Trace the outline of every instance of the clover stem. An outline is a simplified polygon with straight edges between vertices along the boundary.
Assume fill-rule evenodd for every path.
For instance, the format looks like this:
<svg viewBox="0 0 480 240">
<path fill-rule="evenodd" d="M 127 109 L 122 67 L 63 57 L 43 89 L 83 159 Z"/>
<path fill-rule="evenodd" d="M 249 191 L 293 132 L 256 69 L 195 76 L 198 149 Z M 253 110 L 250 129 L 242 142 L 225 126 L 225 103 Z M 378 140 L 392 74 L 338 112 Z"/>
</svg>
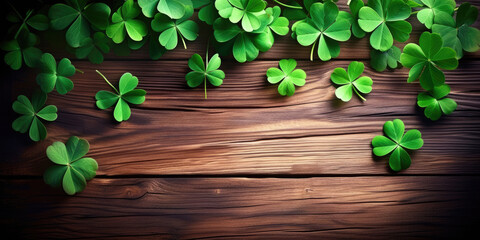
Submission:
<svg viewBox="0 0 480 240">
<path fill-rule="evenodd" d="M 21 18 L 22 19 L 22 23 L 16 33 L 14 37 L 14 39 L 17 39 L 19 34 L 20 34 L 20 32 L 25 26 L 26 28 L 26 22 L 30 16 L 33 12 L 33 10 L 28 10 L 25 19 Z"/>
<path fill-rule="evenodd" d="M 300 6 L 294 6 L 283 3 L 277 0 L 275 0 L 273 1 L 280 5 L 288 8 L 297 9 L 304 9 Z"/>
<path fill-rule="evenodd" d="M 9 5 L 13 10 L 18 17 L 23 21 L 23 18 L 16 8 L 8 1 L 7 2 Z"/>
<path fill-rule="evenodd" d="M 361 100 L 366 101 L 366 99 L 358 92 L 354 86 L 352 86 L 352 87 L 355 92 L 359 97 Z"/>
<path fill-rule="evenodd" d="M 412 11 L 410 15 L 413 15 L 418 13 L 420 11 L 414 11 L 413 13 Z"/>
<path fill-rule="evenodd" d="M 310 61 L 313 61 L 313 55 L 314 49 L 316 45 L 316 40 L 312 46 L 312 47 L 310 55 Z"/>
<path fill-rule="evenodd" d="M 107 83 L 108 84 L 117 92 L 117 94 L 121 95 L 120 94 L 119 92 L 108 80 L 100 71 L 96 70 L 96 71 Z"/>
<path fill-rule="evenodd" d="M 185 41 L 182 35 L 179 33 L 179 35 L 181 39 L 184 46 L 184 49 L 187 49 L 187 46 Z"/>
<path fill-rule="evenodd" d="M 457 7 L 453 9 L 455 10 L 453 11 L 457 11 L 459 8 L 459 7 Z"/>
<path fill-rule="evenodd" d="M 207 80 L 205 75 L 204 84 L 205 98 L 206 99 L 207 99 L 207 95 L 206 82 Z"/>
<path fill-rule="evenodd" d="M 84 72 L 83 71 L 76 68 L 75 67 L 75 71 L 79 73 L 84 74 Z"/>
</svg>

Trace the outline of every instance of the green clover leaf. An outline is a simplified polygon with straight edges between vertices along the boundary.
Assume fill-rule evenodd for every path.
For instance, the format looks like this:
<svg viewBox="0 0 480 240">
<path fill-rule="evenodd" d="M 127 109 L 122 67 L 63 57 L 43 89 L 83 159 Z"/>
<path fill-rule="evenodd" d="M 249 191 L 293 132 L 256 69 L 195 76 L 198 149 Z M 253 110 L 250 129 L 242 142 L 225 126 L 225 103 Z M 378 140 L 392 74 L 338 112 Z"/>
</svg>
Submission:
<svg viewBox="0 0 480 240">
<path fill-rule="evenodd" d="M 22 67 L 23 61 L 29 67 L 33 68 L 38 66 L 42 53 L 42 51 L 35 47 L 34 47 L 37 42 L 37 39 L 36 35 L 27 31 L 21 31 L 17 39 L 2 43 L 1 49 L 7 52 L 4 58 L 5 63 L 9 65 L 13 70 L 17 70 Z"/>
<path fill-rule="evenodd" d="M 55 59 L 50 53 L 44 53 L 40 60 L 41 73 L 37 75 L 36 80 L 37 82 L 45 93 L 49 93 L 55 88 L 57 92 L 63 95 L 72 90 L 74 86 L 73 82 L 68 78 L 74 75 L 76 70 L 74 66 L 69 59 L 65 58 L 61 59 L 57 66 Z"/>
<path fill-rule="evenodd" d="M 458 61 L 454 50 L 448 47 L 442 47 L 443 43 L 442 38 L 437 34 L 432 34 L 428 32 L 423 32 L 419 41 L 420 46 L 416 44 L 412 43 L 407 44 L 404 48 L 400 58 L 402 65 L 408 68 L 411 68 L 409 73 L 408 82 L 412 82 L 419 78 L 422 87 L 426 90 L 431 90 L 435 86 L 442 85 L 445 81 L 445 75 L 439 68 L 450 70 L 456 69 L 458 65 Z"/>
<path fill-rule="evenodd" d="M 48 158 L 55 164 L 47 169 L 44 174 L 44 179 L 45 183 L 53 187 L 58 187 L 62 186 L 64 191 L 69 195 L 73 195 L 84 190 L 87 181 L 93 179 L 96 175 L 96 170 L 99 168 L 97 163 L 93 158 L 83 157 L 88 153 L 90 146 L 87 140 L 73 136 L 69 138 L 66 144 L 62 142 L 55 142 L 47 148 L 46 153 Z"/>
<path fill-rule="evenodd" d="M 320 3 L 315 3 L 311 5 L 310 10 L 311 17 L 304 21 L 298 23 L 294 29 L 297 41 L 303 46 L 309 46 L 313 44 L 310 58 L 313 62 L 313 51 L 318 41 L 318 56 L 323 61 L 327 61 L 338 56 L 340 52 L 338 41 L 346 41 L 351 37 L 350 24 L 348 20 L 341 18 L 337 19 L 339 11 L 337 5 L 332 2 L 325 2 L 324 4 Z"/>
<path fill-rule="evenodd" d="M 359 12 L 359 18 L 358 23 L 361 29 L 367 32 L 372 32 L 370 39 L 370 44 L 375 50 L 386 51 L 392 47 L 394 39 L 401 42 L 404 42 L 409 39 L 409 36 L 412 30 L 411 24 L 404 20 L 411 15 L 411 7 L 406 4 L 403 0 L 368 0 L 368 6 L 362 7 Z"/>
<path fill-rule="evenodd" d="M 394 46 L 393 45 L 390 49 L 384 52 L 378 50 L 372 49 L 370 52 L 370 63 L 371 67 L 380 72 L 384 71 L 387 67 L 388 65 L 388 67 L 393 69 L 398 67 L 398 63 L 400 62 L 401 51 L 398 47 Z"/>
<path fill-rule="evenodd" d="M 417 103 L 419 107 L 425 108 L 424 115 L 428 118 L 434 121 L 438 120 L 442 114 L 448 115 L 452 113 L 457 108 L 457 104 L 454 100 L 449 98 L 445 98 L 450 92 L 450 87 L 446 84 L 434 87 L 432 91 L 420 93 L 417 98 Z"/>
<path fill-rule="evenodd" d="M 30 32 L 29 26 L 36 30 L 41 31 L 46 31 L 49 27 L 49 20 L 47 16 L 40 14 L 33 15 L 34 10 L 28 10 L 25 16 L 20 15 L 17 9 L 11 5 L 13 12 L 7 14 L 7 20 L 13 24 L 9 30 L 10 33 L 16 31 L 15 36 L 14 34 L 14 39 L 17 39 L 18 35 L 23 31 Z"/>
<path fill-rule="evenodd" d="M 193 5 L 191 0 L 138 0 L 138 3 L 142 10 L 143 14 L 147 17 L 151 18 L 159 12 L 167 16 L 172 19 L 179 19 L 185 16 L 186 10 L 190 8 L 193 9 Z M 199 1 L 195 0 L 193 1 Z"/>
<path fill-rule="evenodd" d="M 159 13 L 155 15 L 154 19 L 151 23 L 152 29 L 156 32 L 160 32 L 158 40 L 160 44 L 168 50 L 171 50 L 177 47 L 178 41 L 178 37 L 179 35 L 186 50 L 187 48 L 185 40 L 193 41 L 197 38 L 198 34 L 198 25 L 193 20 L 186 20 L 193 15 L 193 8 L 189 8 L 191 9 L 183 18 L 176 20 L 171 20 L 168 16 Z"/>
<path fill-rule="evenodd" d="M 280 95 L 285 96 L 292 96 L 295 92 L 295 86 L 304 86 L 306 82 L 306 74 L 304 70 L 300 69 L 295 69 L 297 65 L 297 61 L 293 59 L 283 59 L 279 61 L 280 69 L 275 67 L 269 68 L 266 73 L 268 82 L 272 84 L 275 84 L 281 81 L 278 87 L 278 91 Z"/>
<path fill-rule="evenodd" d="M 189 67 L 192 71 L 186 74 L 185 78 L 189 87 L 193 88 L 199 86 L 202 82 L 204 83 L 205 99 L 207 99 L 207 91 L 206 87 L 207 81 L 214 86 L 218 86 L 222 85 L 225 74 L 223 71 L 218 69 L 221 64 L 221 60 L 217 52 L 209 61 L 207 53 L 206 59 L 208 62 L 205 64 L 203 60 L 199 54 L 195 54 L 189 59 L 188 64 Z"/>
<path fill-rule="evenodd" d="M 455 0 L 419 0 L 425 7 L 417 13 L 417 19 L 422 23 L 430 30 L 435 21 L 436 16 L 440 15 L 452 16 L 456 5 Z"/>
<path fill-rule="evenodd" d="M 273 45 L 274 38 L 266 25 L 263 29 L 261 28 L 251 33 L 246 32 L 236 25 L 226 19 L 218 18 L 214 23 L 214 36 L 218 44 L 215 45 L 218 52 L 222 55 L 226 55 L 231 52 L 232 52 L 235 59 L 239 62 L 251 61 L 258 57 L 260 51 L 264 52 L 270 49 Z"/>
<path fill-rule="evenodd" d="M 154 32 L 154 33 L 151 34 L 149 40 L 149 55 L 152 60 L 156 60 L 160 59 L 163 54 L 167 51 L 165 47 L 160 44 L 158 40 L 160 34 Z"/>
<path fill-rule="evenodd" d="M 215 6 L 218 11 L 219 15 L 223 18 L 227 18 L 233 23 L 237 23 L 241 21 L 241 25 L 244 31 L 251 32 L 260 28 L 262 24 L 259 16 L 265 14 L 266 1 L 262 0 L 215 0 Z"/>
<path fill-rule="evenodd" d="M 435 18 L 435 22 L 432 27 L 432 32 L 440 34 L 444 42 L 444 46 L 449 47 L 455 50 L 457 58 L 459 59 L 463 57 L 463 50 L 469 52 L 477 52 L 480 48 L 480 30 L 470 26 L 476 21 L 478 14 L 478 9 L 468 3 L 463 3 L 458 9 L 455 21 L 451 15 L 445 14 L 439 15 Z"/>
<path fill-rule="evenodd" d="M 361 62 L 354 61 L 349 64 L 347 71 L 343 68 L 337 68 L 332 72 L 331 77 L 331 81 L 336 84 L 341 86 L 336 89 L 335 93 L 336 97 L 340 99 L 345 102 L 349 102 L 352 97 L 354 91 L 363 101 L 367 101 L 360 93 L 366 94 L 372 92 L 372 86 L 373 82 L 371 78 L 364 76 L 360 77 L 364 70 L 364 64 Z"/>
<path fill-rule="evenodd" d="M 80 46 L 83 41 L 90 36 L 91 27 L 90 24 L 95 28 L 101 30 L 105 30 L 109 23 L 108 19 L 110 15 L 111 11 L 110 7 L 103 3 L 95 3 L 87 4 L 87 0 L 70 0 L 66 2 L 68 4 L 58 3 L 50 7 L 48 14 L 51 20 L 51 25 L 54 30 L 62 30 L 68 27 L 66 34 L 66 40 L 69 45 L 75 48 Z"/>
<path fill-rule="evenodd" d="M 110 39 L 102 32 L 96 32 L 93 36 L 93 38 L 85 38 L 80 47 L 75 49 L 75 53 L 77 58 L 81 59 L 88 58 L 90 62 L 97 64 L 102 63 L 104 59 L 103 54 L 110 52 Z"/>
<path fill-rule="evenodd" d="M 394 171 L 406 170 L 411 164 L 411 159 L 408 153 L 405 149 L 416 150 L 420 149 L 423 145 L 423 140 L 421 137 L 421 133 L 416 129 L 409 130 L 404 135 L 405 129 L 404 122 L 399 119 L 394 119 L 396 120 L 384 122 L 383 130 L 386 136 L 376 136 L 372 139 L 373 153 L 377 156 L 384 156 L 390 153 L 389 164 L 390 168 Z"/>
<path fill-rule="evenodd" d="M 142 41 L 143 37 L 147 36 L 148 28 L 144 22 L 138 19 L 140 13 L 140 9 L 137 3 L 132 0 L 127 0 L 112 16 L 112 24 L 106 28 L 106 33 L 108 37 L 112 38 L 113 41 L 118 44 L 123 42 L 128 33 L 129 38 L 135 41 Z"/>
<path fill-rule="evenodd" d="M 285 17 L 280 17 L 281 13 L 281 8 L 277 6 L 275 6 L 272 8 L 270 7 L 265 10 L 266 13 L 269 17 L 269 21 L 267 25 L 269 29 L 279 35 L 284 36 L 288 34 L 289 30 L 289 22 L 287 18 Z"/>
<path fill-rule="evenodd" d="M 363 38 L 366 34 L 366 33 L 360 26 L 358 22 L 360 9 L 365 6 L 363 0 L 351 0 L 349 4 L 349 6 L 352 16 L 353 20 L 352 27 L 352 32 L 355 37 L 359 38 Z"/>
<path fill-rule="evenodd" d="M 44 106 L 47 100 L 47 96 L 44 92 L 40 91 L 35 91 L 32 97 L 32 102 L 26 96 L 22 95 L 18 96 L 16 101 L 12 105 L 13 110 L 18 113 L 23 115 L 12 122 L 12 128 L 16 131 L 21 133 L 25 133 L 29 130 L 29 136 L 33 141 L 37 141 L 45 139 L 47 135 L 47 131 L 40 119 L 48 121 L 55 121 L 57 118 L 57 110 L 56 106 L 52 105 Z"/>
<path fill-rule="evenodd" d="M 97 107 L 103 110 L 112 107 L 115 103 L 115 107 L 113 115 L 116 121 L 120 122 L 125 121 L 129 119 L 131 115 L 131 110 L 128 103 L 135 104 L 142 104 L 145 100 L 146 91 L 142 89 L 135 89 L 138 84 L 138 78 L 127 72 L 122 75 L 119 82 L 119 90 L 113 86 L 103 74 L 97 70 L 96 70 L 99 75 L 114 89 L 116 93 L 111 92 L 102 90 L 98 92 L 95 97 L 97 101 L 96 102 Z"/>
<path fill-rule="evenodd" d="M 202 21 L 210 25 L 213 25 L 214 21 L 219 17 L 220 17 L 216 8 L 215 7 L 215 1 L 213 0 L 207 0 L 207 1 L 206 5 L 201 8 L 198 12 L 198 18 Z"/>
</svg>

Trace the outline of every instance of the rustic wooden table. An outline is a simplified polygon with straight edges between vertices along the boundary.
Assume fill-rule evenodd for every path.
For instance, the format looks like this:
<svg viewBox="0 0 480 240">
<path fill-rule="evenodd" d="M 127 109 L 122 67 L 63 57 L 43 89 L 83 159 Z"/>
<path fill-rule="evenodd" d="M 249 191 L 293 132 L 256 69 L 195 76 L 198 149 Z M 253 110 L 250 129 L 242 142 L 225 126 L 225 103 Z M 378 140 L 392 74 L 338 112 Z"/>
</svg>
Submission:
<svg viewBox="0 0 480 240">
<path fill-rule="evenodd" d="M 227 76 L 222 87 L 208 87 L 208 100 L 203 100 L 203 88 L 189 89 L 183 76 L 188 72 L 187 60 L 194 53 L 205 54 L 206 36 L 201 36 L 195 43 L 188 43 L 188 50 L 178 48 L 157 61 L 149 60 L 147 51 L 141 50 L 128 57 L 117 57 L 110 53 L 102 65 L 94 65 L 84 60 L 73 60 L 74 65 L 86 73 L 74 75 L 75 89 L 65 96 L 54 93 L 49 95 L 48 104 L 54 104 L 60 109 L 56 122 L 47 124 L 48 139 L 35 144 L 25 135 L 13 132 L 10 126 L 16 116 L 10 107 L 18 94 L 29 94 L 36 87 L 35 72 L 3 70 L 1 105 L 3 114 L 0 171 L 1 208 L 3 233 L 15 233 L 18 238 L 68 238 L 241 239 L 259 238 L 272 239 L 372 238 L 457 238 L 468 233 L 478 233 L 480 206 L 480 53 L 467 54 L 456 70 L 446 72 L 446 80 L 452 89 L 451 97 L 458 102 L 458 110 L 436 122 L 428 122 L 416 104 L 416 96 L 421 89 L 418 83 L 407 84 L 408 69 L 389 70 L 379 73 L 369 68 L 369 39 L 353 39 L 342 45 L 340 57 L 329 62 L 309 61 L 309 49 L 300 46 L 288 36 L 277 38 L 273 48 L 252 62 L 241 64 L 226 56 L 221 67 Z M 72 134 L 87 139 L 92 146 L 89 155 L 99 162 L 97 177 L 89 182 L 85 190 L 72 197 L 43 183 L 42 174 L 50 164 L 45 154 L 46 147 L 55 141 L 66 141 Z M 373 156 L 370 142 L 373 137 L 382 133 L 383 122 L 397 118 L 403 119 L 408 129 L 417 128 L 422 132 L 425 146 L 413 154 L 412 167 L 397 174 L 388 170 L 387 159 Z M 118 124 L 113 119 L 111 110 L 100 110 L 95 107 L 94 93 L 110 87 L 94 72 L 98 69 L 115 82 L 126 70 L 139 77 L 141 88 L 148 91 L 146 103 L 132 109 L 133 114 L 129 121 Z M 367 65 L 366 74 L 374 80 L 373 90 L 364 103 L 355 96 L 349 103 L 340 103 L 335 97 L 330 75 L 335 67 L 345 67 L 353 60 L 363 61 Z M 279 97 L 275 86 L 268 84 L 264 73 L 282 58 L 295 58 L 307 73 L 307 85 L 298 89 L 293 97 Z M 413 16 L 411 21 L 415 29 L 409 42 L 416 42 L 424 29 Z M 346 10 L 346 0 L 340 0 L 339 7 Z M 478 8 L 480 0 L 471 0 Z"/>
</svg>

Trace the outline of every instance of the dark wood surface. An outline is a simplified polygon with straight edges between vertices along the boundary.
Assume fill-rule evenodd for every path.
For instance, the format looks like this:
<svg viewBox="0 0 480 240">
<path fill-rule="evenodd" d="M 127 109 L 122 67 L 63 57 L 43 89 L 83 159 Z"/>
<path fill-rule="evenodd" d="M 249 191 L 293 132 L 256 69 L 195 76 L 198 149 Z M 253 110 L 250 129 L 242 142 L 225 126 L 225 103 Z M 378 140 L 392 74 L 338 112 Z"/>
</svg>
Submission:
<svg viewBox="0 0 480 240">
<path fill-rule="evenodd" d="M 102 65 L 95 65 L 83 60 L 73 60 L 74 65 L 86 73 L 74 75 L 75 89 L 65 96 L 55 93 L 49 94 L 48 104 L 55 104 L 59 109 L 59 117 L 55 122 L 47 124 L 48 138 L 38 143 L 32 143 L 27 136 L 12 131 L 11 123 L 17 116 L 11 109 L 12 101 L 20 94 L 30 95 L 36 84 L 34 71 L 24 70 L 16 72 L 3 68 L 1 104 L 4 115 L 1 126 L 2 137 L 0 169 L 1 226 L 6 233 L 16 233 L 19 238 L 87 238 L 208 239 L 265 239 L 376 238 L 380 239 L 405 238 L 459 238 L 479 228 L 480 138 L 480 53 L 465 54 L 457 70 L 446 71 L 446 80 L 453 90 L 450 96 L 460 105 L 454 113 L 433 123 L 423 116 L 423 110 L 416 106 L 416 96 L 421 90 L 418 83 L 407 83 L 408 69 L 402 68 L 379 73 L 369 68 L 368 39 L 352 40 L 342 45 L 340 58 L 328 62 L 308 61 L 309 49 L 298 45 L 289 36 L 278 38 L 273 48 L 253 62 L 238 64 L 229 57 L 224 58 L 222 68 L 227 76 L 222 87 L 208 87 L 208 100 L 203 100 L 203 88 L 189 89 L 183 78 L 188 71 L 187 60 L 194 53 L 204 54 L 207 37 L 201 36 L 199 40 L 188 44 L 188 50 L 176 49 L 158 61 L 149 60 L 147 51 L 140 50 L 127 57 L 116 57 L 111 53 Z M 95 158 L 99 164 L 98 176 L 89 183 L 84 191 L 72 197 L 65 195 L 61 189 L 53 189 L 43 183 L 42 174 L 50 164 L 45 154 L 46 147 L 55 141 L 66 141 L 72 134 L 87 139 L 92 146 L 88 156 Z M 421 130 L 425 146 L 412 154 L 412 167 L 397 174 L 388 170 L 387 159 L 373 156 L 370 142 L 373 137 L 382 133 L 383 122 L 397 118 L 403 119 L 407 129 L 416 128 Z M 115 84 L 124 72 L 130 72 L 140 79 L 139 87 L 148 91 L 145 104 L 133 107 L 131 120 L 119 124 L 113 120 L 112 109 L 100 110 L 95 107 L 95 93 L 100 90 L 109 90 L 109 86 L 94 72 L 97 68 Z M 346 104 L 337 100 L 329 77 L 335 67 L 346 67 L 353 59 L 366 63 L 366 74 L 374 80 L 373 89 L 364 103 L 356 97 Z M 298 89 L 293 97 L 280 97 L 275 87 L 266 82 L 265 72 L 283 58 L 297 58 L 299 67 L 307 72 L 307 85 Z M 423 29 L 413 16 L 411 21 L 416 29 L 410 41 L 416 42 Z M 63 52 L 56 52 L 55 57 L 71 56 Z M 53 49 L 52 43 L 45 43 L 45 49 Z M 339 5 L 345 8 L 346 1 L 340 0 Z M 479 7 L 480 1 L 474 0 L 473 4 Z"/>
</svg>

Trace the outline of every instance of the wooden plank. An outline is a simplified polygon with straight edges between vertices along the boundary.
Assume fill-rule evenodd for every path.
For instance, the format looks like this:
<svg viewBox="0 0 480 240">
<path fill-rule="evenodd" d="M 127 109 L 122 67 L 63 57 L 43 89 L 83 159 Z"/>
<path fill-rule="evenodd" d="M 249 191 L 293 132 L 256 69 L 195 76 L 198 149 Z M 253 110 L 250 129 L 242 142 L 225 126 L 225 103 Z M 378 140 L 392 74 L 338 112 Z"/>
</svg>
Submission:
<svg viewBox="0 0 480 240">
<path fill-rule="evenodd" d="M 309 60 L 311 47 L 302 47 L 296 40 L 291 38 L 290 33 L 285 36 L 276 36 L 274 45 L 269 51 L 260 54 L 257 60 L 266 60 L 286 58 L 294 58 L 298 60 Z M 211 27 L 196 19 L 195 19 L 202 27 L 204 31 L 200 32 L 199 37 L 195 42 L 187 42 L 187 49 L 183 49 L 182 43 L 173 51 L 169 51 L 161 58 L 165 60 L 184 59 L 188 59 L 195 53 L 204 54 L 207 44 L 207 40 L 211 34 Z M 369 35 L 361 39 L 357 39 L 352 35 L 351 39 L 346 42 L 340 43 L 341 49 L 340 56 L 336 59 L 345 60 L 349 60 L 370 59 L 370 50 Z M 42 48 L 47 52 L 55 52 L 59 56 L 67 56 L 73 60 L 77 57 L 62 50 L 66 47 L 59 48 L 59 43 L 58 39 L 64 38 L 64 33 L 56 31 L 43 36 Z M 401 49 L 408 43 L 414 42 L 418 44 L 419 36 L 425 31 L 430 31 L 418 21 L 415 14 L 408 19 L 413 29 L 410 39 L 404 43 L 394 41 L 395 45 Z M 148 52 L 148 46 L 145 46 L 138 51 L 134 51 L 128 56 L 116 56 L 113 52 L 106 55 L 106 60 L 115 60 L 150 59 Z M 349 0 L 339 0 L 337 4 L 341 10 L 350 12 L 346 2 Z M 477 59 L 480 58 L 480 51 L 473 53 L 466 53 L 464 58 L 468 59 L 473 58 Z M 480 7 L 480 0 L 471 0 L 470 3 L 475 6 Z M 480 28 L 480 21 L 478 21 L 472 26 Z M 225 56 L 225 59 L 233 59 L 233 56 Z M 459 5 L 465 1 L 457 1 Z M 316 61 L 320 61 L 315 54 Z"/>
<path fill-rule="evenodd" d="M 478 189 L 480 177 L 388 177 L 340 177 L 293 179 L 210 178 L 144 179 L 95 179 L 90 182 L 85 191 L 74 197 L 67 196 L 59 189 L 52 189 L 40 180 L 0 180 L 2 186 L 1 203 L 2 217 L 0 221 L 4 234 L 21 238 L 58 238 L 62 239 L 81 238 L 105 239 L 109 238 L 200 239 L 315 239 L 323 238 L 334 239 L 449 238 L 475 238 L 479 222 Z"/>
<path fill-rule="evenodd" d="M 74 75 L 75 89 L 65 96 L 52 93 L 47 103 L 57 105 L 60 110 L 58 120 L 48 125 L 49 137 L 44 141 L 34 144 L 24 135 L 13 132 L 6 123 L 7 128 L 3 133 L 9 141 L 2 145 L 5 153 L 0 165 L 0 175 L 41 175 L 50 164 L 45 155 L 45 148 L 54 141 L 66 141 L 70 135 L 77 135 L 90 141 L 92 147 L 89 156 L 94 157 L 100 164 L 99 175 L 169 174 L 388 174 L 386 159 L 373 157 L 370 142 L 373 137 L 382 133 L 382 126 L 385 121 L 400 118 L 404 120 L 408 129 L 417 128 L 421 130 L 425 144 L 423 148 L 413 154 L 413 165 L 402 174 L 478 174 L 480 170 L 480 149 L 478 145 L 480 138 L 480 78 L 480 61 L 466 61 L 461 63 L 459 69 L 446 72 L 447 83 L 452 87 L 451 97 L 459 103 L 458 111 L 433 123 L 425 119 L 423 111 L 416 106 L 416 95 L 422 90 L 417 84 L 407 84 L 408 69 L 401 69 L 379 73 L 367 69 L 365 74 L 374 78 L 373 92 L 367 96 L 367 102 L 363 103 L 355 96 L 349 104 L 336 100 L 329 77 L 335 67 L 346 67 L 349 61 L 339 61 L 324 63 L 301 61 L 298 65 L 307 72 L 307 84 L 297 90 L 296 94 L 289 98 L 279 96 L 275 87 L 266 82 L 265 73 L 268 68 L 278 65 L 276 61 L 259 61 L 246 64 L 227 62 L 222 66 L 227 75 L 224 85 L 218 88 L 208 88 L 209 100 L 203 100 L 203 88 L 190 89 L 185 85 L 184 75 L 188 71 L 186 61 L 110 61 L 98 66 L 82 61 L 74 64 L 86 73 Z M 140 87 L 147 90 L 147 102 L 133 109 L 131 120 L 119 124 L 114 122 L 111 110 L 102 111 L 95 107 L 94 95 L 97 91 L 110 88 L 94 71 L 98 68 L 115 83 L 124 71 L 130 71 L 140 79 Z M 30 79 L 14 85 L 10 98 L 26 92 L 24 88 L 34 86 L 34 75 L 14 75 L 15 79 Z M 10 122 L 17 116 L 10 112 L 9 116 Z"/>
</svg>

